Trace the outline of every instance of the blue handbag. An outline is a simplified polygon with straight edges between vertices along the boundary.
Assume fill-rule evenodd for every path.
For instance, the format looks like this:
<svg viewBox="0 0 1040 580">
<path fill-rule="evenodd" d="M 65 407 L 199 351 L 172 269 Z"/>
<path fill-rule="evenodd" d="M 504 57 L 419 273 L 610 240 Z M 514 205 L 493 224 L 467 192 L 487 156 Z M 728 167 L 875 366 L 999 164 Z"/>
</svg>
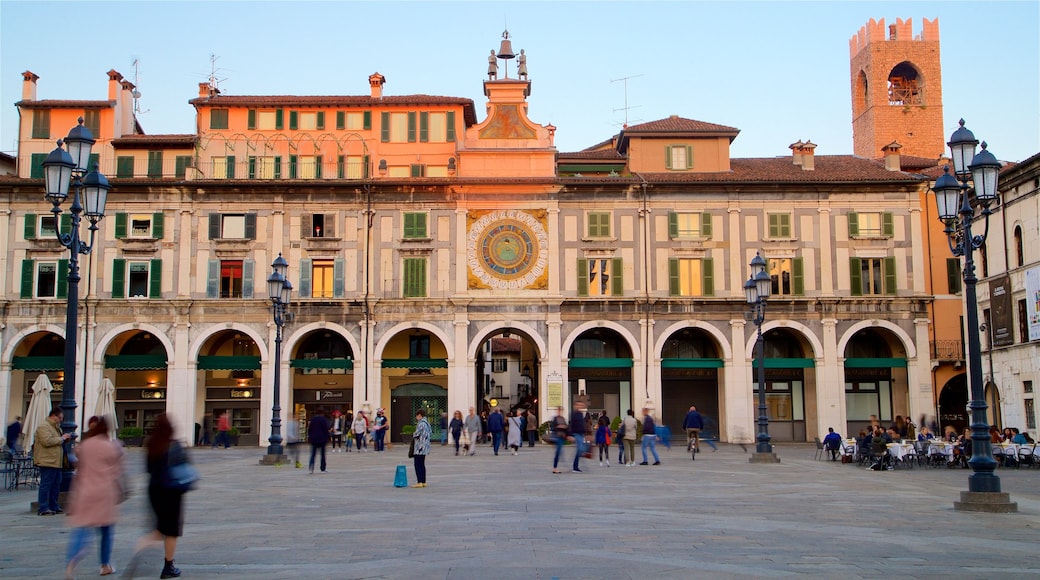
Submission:
<svg viewBox="0 0 1040 580">
<path fill-rule="evenodd" d="M 190 491 L 196 487 L 196 482 L 200 479 L 200 475 L 197 469 L 190 463 L 186 452 L 180 444 L 172 441 L 169 453 L 164 487 L 168 489 L 180 491 Z"/>
</svg>

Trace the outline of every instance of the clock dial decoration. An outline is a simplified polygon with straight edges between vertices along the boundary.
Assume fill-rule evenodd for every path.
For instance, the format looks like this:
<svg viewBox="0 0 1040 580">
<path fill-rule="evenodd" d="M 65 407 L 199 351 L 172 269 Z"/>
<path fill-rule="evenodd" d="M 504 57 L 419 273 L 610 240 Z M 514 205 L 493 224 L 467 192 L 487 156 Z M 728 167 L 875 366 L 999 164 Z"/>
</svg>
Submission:
<svg viewBox="0 0 1040 580">
<path fill-rule="evenodd" d="M 537 282 L 543 278 L 547 262 L 548 240 L 544 227 L 541 222 L 528 212 L 520 210 L 495 210 L 483 214 L 471 223 L 467 239 L 467 256 L 471 274 L 470 286 L 475 288 L 520 289 L 540 286 Z"/>
</svg>

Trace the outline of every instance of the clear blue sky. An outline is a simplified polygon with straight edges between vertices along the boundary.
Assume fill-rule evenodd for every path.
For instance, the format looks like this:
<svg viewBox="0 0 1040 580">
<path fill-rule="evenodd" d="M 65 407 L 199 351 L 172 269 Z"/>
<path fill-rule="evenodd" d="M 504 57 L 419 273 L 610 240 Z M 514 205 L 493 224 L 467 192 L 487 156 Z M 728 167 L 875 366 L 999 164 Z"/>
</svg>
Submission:
<svg viewBox="0 0 1040 580">
<path fill-rule="evenodd" d="M 556 125 L 558 150 L 576 151 L 610 137 L 625 120 L 625 85 L 613 80 L 633 76 L 626 85 L 630 124 L 676 115 L 739 128 L 732 155 L 746 157 L 787 155 L 790 142 L 812 139 L 821 155 L 852 152 L 848 39 L 871 18 L 913 18 L 916 35 L 924 18 L 940 17 L 945 126 L 949 135 L 961 117 L 1001 160 L 1020 161 L 1040 151 L 1040 1 L 1001 2 L 591 2 L 66 2 L 1 0 L 0 5 L 0 150 L 14 153 L 22 71 L 31 70 L 40 76 L 38 99 L 105 99 L 108 69 L 114 68 L 134 80 L 133 60 L 139 60 L 140 123 L 148 134 L 193 132 L 195 111 L 188 103 L 211 72 L 210 54 L 218 56 L 216 76 L 225 95 L 367 95 L 367 77 L 376 70 L 386 77 L 385 95 L 430 94 L 472 98 L 481 121 L 484 116 L 482 85 L 490 49 L 498 49 L 502 30 L 508 24 L 514 50 L 525 49 L 533 85 L 528 114 L 537 123 Z"/>
</svg>

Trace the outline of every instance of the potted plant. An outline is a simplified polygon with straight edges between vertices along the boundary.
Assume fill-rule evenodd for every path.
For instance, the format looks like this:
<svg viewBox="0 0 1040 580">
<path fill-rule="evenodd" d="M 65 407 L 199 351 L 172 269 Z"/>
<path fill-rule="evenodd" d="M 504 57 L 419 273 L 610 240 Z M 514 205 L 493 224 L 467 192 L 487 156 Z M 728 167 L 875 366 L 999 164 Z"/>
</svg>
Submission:
<svg viewBox="0 0 1040 580">
<path fill-rule="evenodd" d="M 228 432 L 229 437 L 232 445 L 237 446 L 239 445 L 240 432 L 237 427 L 231 427 Z"/>
<path fill-rule="evenodd" d="M 127 426 L 122 428 L 121 428 L 118 434 L 119 439 L 127 446 L 135 446 L 140 447 L 143 442 L 144 432 L 143 428 L 134 426 Z"/>
<path fill-rule="evenodd" d="M 402 442 L 408 443 L 413 438 L 415 430 L 415 426 L 410 424 L 404 425 L 401 429 L 401 438 Z"/>
</svg>

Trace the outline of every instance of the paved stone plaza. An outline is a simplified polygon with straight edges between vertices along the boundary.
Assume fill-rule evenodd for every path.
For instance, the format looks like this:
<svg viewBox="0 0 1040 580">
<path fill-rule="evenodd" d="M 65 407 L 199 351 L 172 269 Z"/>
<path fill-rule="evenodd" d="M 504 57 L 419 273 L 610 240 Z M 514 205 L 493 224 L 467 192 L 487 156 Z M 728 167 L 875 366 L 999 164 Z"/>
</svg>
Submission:
<svg viewBox="0 0 1040 580">
<path fill-rule="evenodd" d="M 449 449 L 435 445 L 428 462 L 428 489 L 393 488 L 397 463 L 411 463 L 400 446 L 385 454 L 329 454 L 329 473 L 310 476 L 305 469 L 259 466 L 262 449 L 196 450 L 192 456 L 204 476 L 200 487 L 186 498 L 186 526 L 176 559 L 186 578 L 432 578 L 436 579 L 735 578 L 804 575 L 839 578 L 915 577 L 1006 578 L 1040 575 L 1037 544 L 1040 508 L 1040 469 L 999 469 L 1003 487 L 1019 505 L 1019 513 L 1004 515 L 957 512 L 951 506 L 967 486 L 968 470 L 926 469 L 872 472 L 850 465 L 814 460 L 814 447 L 802 445 L 779 445 L 780 465 L 751 465 L 740 446 L 721 445 L 718 453 L 702 453 L 694 463 L 679 447 L 662 453 L 661 467 L 603 467 L 588 461 L 582 474 L 569 473 L 573 448 L 567 448 L 567 473 L 550 474 L 552 451 L 547 445 L 495 457 L 483 446 L 475 457 L 455 457 Z M 0 553 L 0 578 L 60 578 L 67 535 L 61 516 L 41 518 L 28 510 L 35 491 L 0 492 L 3 530 Z M 114 564 L 122 570 L 148 520 L 142 450 L 131 449 L 134 496 L 125 506 L 117 531 Z M 163 562 L 157 548 L 137 570 L 137 578 L 158 577 Z M 97 575 L 96 545 L 80 569 L 80 579 Z"/>
</svg>

